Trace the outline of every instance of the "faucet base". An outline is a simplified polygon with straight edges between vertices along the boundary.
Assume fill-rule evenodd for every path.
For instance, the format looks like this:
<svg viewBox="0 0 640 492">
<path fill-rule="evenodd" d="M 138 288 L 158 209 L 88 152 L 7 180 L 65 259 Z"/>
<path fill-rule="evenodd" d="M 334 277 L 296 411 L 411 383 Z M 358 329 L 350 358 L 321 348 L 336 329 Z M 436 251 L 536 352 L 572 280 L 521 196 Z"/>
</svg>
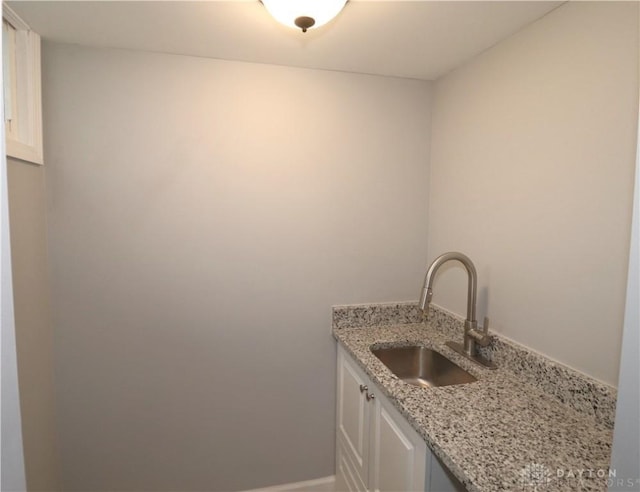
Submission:
<svg viewBox="0 0 640 492">
<path fill-rule="evenodd" d="M 446 342 L 446 346 L 447 346 L 466 358 L 483 366 L 489 369 L 497 369 L 498 366 L 493 363 L 493 362 L 478 354 L 472 355 L 468 354 L 465 350 L 463 344 L 455 342 Z"/>
</svg>

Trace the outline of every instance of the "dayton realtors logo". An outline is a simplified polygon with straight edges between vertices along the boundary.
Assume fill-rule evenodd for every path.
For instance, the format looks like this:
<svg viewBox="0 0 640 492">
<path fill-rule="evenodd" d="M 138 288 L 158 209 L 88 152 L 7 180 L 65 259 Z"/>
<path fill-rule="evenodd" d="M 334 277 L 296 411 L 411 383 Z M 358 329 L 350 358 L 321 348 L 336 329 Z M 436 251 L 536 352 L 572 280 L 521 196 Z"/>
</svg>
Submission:
<svg viewBox="0 0 640 492">
<path fill-rule="evenodd" d="M 588 480 L 598 479 L 605 480 L 608 487 L 615 487 L 619 489 L 640 490 L 640 478 L 626 479 L 617 477 L 616 469 L 572 469 L 558 468 L 553 471 L 543 464 L 535 463 L 530 463 L 520 470 L 519 475 L 519 483 L 522 490 L 532 492 L 544 492 L 545 487 L 555 480 L 564 480 L 575 481 L 582 486 Z"/>
</svg>

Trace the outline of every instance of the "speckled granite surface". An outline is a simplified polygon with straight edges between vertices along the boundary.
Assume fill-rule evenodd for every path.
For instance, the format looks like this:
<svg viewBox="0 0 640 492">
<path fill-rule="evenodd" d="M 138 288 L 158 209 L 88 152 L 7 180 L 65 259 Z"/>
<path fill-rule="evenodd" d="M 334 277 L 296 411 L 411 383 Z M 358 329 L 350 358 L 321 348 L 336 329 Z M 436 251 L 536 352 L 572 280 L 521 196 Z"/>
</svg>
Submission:
<svg viewBox="0 0 640 492">
<path fill-rule="evenodd" d="M 606 491 L 608 467 L 610 458 L 615 391 L 588 379 L 581 383 L 573 371 L 540 357 L 504 340 L 498 340 L 490 350 L 500 368 L 492 372 L 472 363 L 445 346 L 445 341 L 462 338 L 462 330 L 457 320 L 441 310 L 432 309 L 428 323 L 403 323 L 402 320 L 416 321 L 421 315 L 410 302 L 368 308 L 358 305 L 355 310 L 344 306 L 334 308 L 334 336 L 402 413 L 440 459 L 470 491 Z M 435 349 L 477 377 L 478 381 L 469 384 L 426 389 L 407 384 L 397 379 L 370 351 L 371 346 L 397 346 L 418 344 Z"/>
<path fill-rule="evenodd" d="M 381 325 L 419 323 L 423 321 L 424 317 L 423 313 L 419 310 L 415 302 L 403 302 L 399 303 L 377 304 L 335 306 L 332 309 L 332 322 L 334 330 L 347 327 L 365 327 Z"/>
</svg>

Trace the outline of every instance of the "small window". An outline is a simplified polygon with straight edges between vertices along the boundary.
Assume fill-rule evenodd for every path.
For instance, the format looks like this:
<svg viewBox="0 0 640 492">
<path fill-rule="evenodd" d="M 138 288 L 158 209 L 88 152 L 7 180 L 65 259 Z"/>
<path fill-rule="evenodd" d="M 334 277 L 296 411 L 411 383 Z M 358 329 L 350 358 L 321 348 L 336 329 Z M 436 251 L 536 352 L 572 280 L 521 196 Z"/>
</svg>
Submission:
<svg viewBox="0 0 640 492">
<path fill-rule="evenodd" d="M 2 34 L 3 60 L 4 113 L 7 155 L 19 159 L 43 165 L 42 132 L 40 42 L 40 37 L 4 3 L 3 8 L 3 30 Z"/>
</svg>

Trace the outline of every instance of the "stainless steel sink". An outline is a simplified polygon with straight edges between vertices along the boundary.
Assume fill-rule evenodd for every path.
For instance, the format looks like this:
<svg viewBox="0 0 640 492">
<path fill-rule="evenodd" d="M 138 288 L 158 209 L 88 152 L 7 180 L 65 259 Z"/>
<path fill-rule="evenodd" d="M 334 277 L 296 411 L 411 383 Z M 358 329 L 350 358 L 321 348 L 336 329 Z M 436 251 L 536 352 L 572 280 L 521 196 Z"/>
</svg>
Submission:
<svg viewBox="0 0 640 492">
<path fill-rule="evenodd" d="M 382 362 L 400 379 L 410 384 L 425 387 L 435 387 L 468 383 L 476 381 L 476 378 L 439 353 L 426 347 L 416 346 L 381 348 L 371 348 L 372 353 Z"/>
</svg>

